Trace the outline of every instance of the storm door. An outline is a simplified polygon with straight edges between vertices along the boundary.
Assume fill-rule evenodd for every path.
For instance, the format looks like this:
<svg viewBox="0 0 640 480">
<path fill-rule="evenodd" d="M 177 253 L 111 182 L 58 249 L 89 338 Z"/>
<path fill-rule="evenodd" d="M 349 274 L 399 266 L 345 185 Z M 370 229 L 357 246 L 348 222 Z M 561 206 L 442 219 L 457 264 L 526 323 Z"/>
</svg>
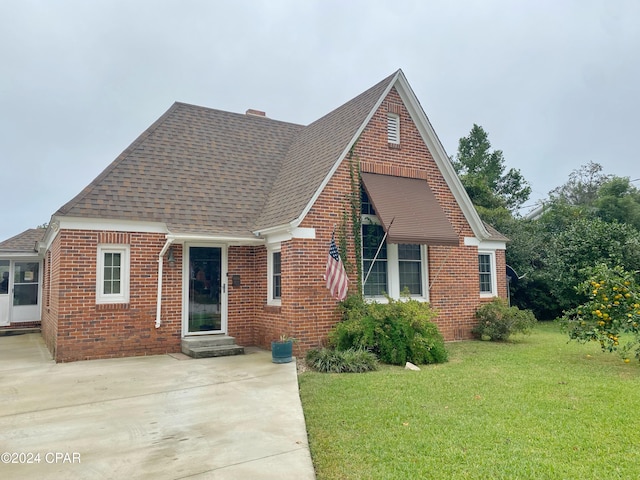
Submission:
<svg viewBox="0 0 640 480">
<path fill-rule="evenodd" d="M 10 274 L 10 260 L 0 260 L 0 326 L 5 326 L 10 324 L 10 296 L 9 294 L 10 290 L 9 286 Z"/>
<path fill-rule="evenodd" d="M 226 285 L 223 281 L 226 277 L 226 260 L 223 248 L 206 246 L 189 246 L 187 264 L 189 269 L 187 273 L 188 282 L 186 286 L 187 304 L 184 321 L 184 334 L 190 335 L 212 333 L 226 333 Z"/>
<path fill-rule="evenodd" d="M 11 323 L 28 322 L 40 322 L 40 277 L 41 263 L 40 259 L 26 260 L 14 260 L 2 259 L 0 263 L 0 325 L 7 325 Z"/>
</svg>

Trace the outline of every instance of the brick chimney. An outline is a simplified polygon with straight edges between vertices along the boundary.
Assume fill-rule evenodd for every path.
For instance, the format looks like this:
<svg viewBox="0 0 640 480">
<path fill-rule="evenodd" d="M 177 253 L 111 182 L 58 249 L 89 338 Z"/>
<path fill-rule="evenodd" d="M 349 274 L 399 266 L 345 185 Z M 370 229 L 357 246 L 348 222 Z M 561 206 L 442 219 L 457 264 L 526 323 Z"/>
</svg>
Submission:
<svg viewBox="0 0 640 480">
<path fill-rule="evenodd" d="M 246 110 L 246 115 L 250 115 L 257 116 L 265 117 L 266 115 L 267 114 L 263 111 L 253 109 L 250 109 Z"/>
</svg>

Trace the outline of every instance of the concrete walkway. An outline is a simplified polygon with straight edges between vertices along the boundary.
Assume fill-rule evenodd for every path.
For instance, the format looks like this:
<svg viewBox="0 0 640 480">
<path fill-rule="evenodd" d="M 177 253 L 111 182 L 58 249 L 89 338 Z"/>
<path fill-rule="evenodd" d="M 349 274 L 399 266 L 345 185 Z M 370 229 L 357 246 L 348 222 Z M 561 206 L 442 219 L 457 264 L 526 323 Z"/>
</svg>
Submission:
<svg viewBox="0 0 640 480">
<path fill-rule="evenodd" d="M 276 365 L 271 362 L 270 352 L 252 348 L 241 356 L 194 360 L 181 354 L 87 361 L 64 364 L 54 364 L 39 334 L 0 337 L 0 478 L 7 479 L 264 479 L 315 479 L 299 395 L 295 363 Z"/>
</svg>

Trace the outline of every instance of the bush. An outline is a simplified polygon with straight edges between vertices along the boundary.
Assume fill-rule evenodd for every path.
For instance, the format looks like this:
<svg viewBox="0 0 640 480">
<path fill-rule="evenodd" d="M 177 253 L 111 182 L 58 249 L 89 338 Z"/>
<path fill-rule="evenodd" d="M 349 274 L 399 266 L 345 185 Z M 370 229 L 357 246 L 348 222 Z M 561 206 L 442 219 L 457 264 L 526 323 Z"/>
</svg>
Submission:
<svg viewBox="0 0 640 480">
<path fill-rule="evenodd" d="M 377 370 L 378 364 L 376 356 L 372 353 L 364 349 L 357 349 L 353 348 L 341 351 L 325 348 L 319 350 L 315 349 L 309 350 L 306 355 L 306 362 L 309 367 L 317 371 L 325 373 L 359 373 Z"/>
<path fill-rule="evenodd" d="M 337 350 L 347 350 L 351 348 L 363 348 L 375 353 L 380 361 L 390 364 L 403 365 L 408 361 L 417 364 L 441 363 L 447 360 L 447 353 L 442 336 L 435 325 L 431 320 L 438 314 L 427 303 L 409 299 L 394 300 L 388 297 L 388 303 L 366 303 L 359 297 L 351 296 L 342 303 L 343 321 L 337 324 L 329 334 L 330 344 Z"/>
<path fill-rule="evenodd" d="M 478 320 L 478 324 L 472 329 L 472 333 L 478 338 L 484 340 L 501 341 L 505 341 L 513 334 L 518 333 L 525 334 L 530 334 L 537 321 L 531 310 L 521 310 L 516 306 L 509 307 L 504 299 L 496 298 L 494 300 L 481 306 L 477 310 L 475 315 Z"/>
<path fill-rule="evenodd" d="M 577 293 L 586 299 L 583 304 L 571 310 L 567 311 L 561 321 L 570 338 L 581 343 L 592 341 L 599 342 L 602 350 L 612 352 L 620 350 L 621 355 L 627 362 L 632 354 L 640 361 L 640 286 L 637 281 L 634 273 L 626 271 L 622 266 L 609 267 L 605 264 L 601 264 L 585 270 L 588 279 L 576 286 Z M 633 338 L 624 345 L 620 347 L 620 338 L 623 333 L 629 334 Z"/>
</svg>

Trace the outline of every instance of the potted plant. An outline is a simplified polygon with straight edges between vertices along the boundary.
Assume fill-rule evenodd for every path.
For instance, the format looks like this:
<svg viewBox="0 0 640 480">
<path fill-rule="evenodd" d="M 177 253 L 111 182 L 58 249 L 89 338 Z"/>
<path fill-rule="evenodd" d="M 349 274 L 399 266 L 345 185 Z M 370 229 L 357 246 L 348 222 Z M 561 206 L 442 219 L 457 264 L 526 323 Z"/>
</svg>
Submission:
<svg viewBox="0 0 640 480">
<path fill-rule="evenodd" d="M 285 334 L 282 334 L 279 339 L 271 342 L 272 360 L 273 363 L 288 363 L 292 361 L 293 344 L 296 340 L 292 337 L 290 337 Z"/>
</svg>

